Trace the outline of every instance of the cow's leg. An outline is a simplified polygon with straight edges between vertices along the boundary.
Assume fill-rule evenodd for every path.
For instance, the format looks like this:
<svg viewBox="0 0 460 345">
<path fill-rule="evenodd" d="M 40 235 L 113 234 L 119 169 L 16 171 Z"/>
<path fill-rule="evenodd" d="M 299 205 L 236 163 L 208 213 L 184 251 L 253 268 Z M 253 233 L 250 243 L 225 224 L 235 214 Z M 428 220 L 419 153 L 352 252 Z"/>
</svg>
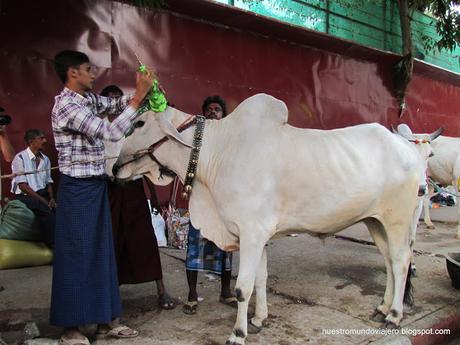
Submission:
<svg viewBox="0 0 460 345">
<path fill-rule="evenodd" d="M 414 251 L 414 247 L 416 238 L 416 234 L 419 221 L 422 210 L 424 205 L 424 201 L 427 194 L 427 190 L 424 195 L 421 197 L 419 197 L 419 200 L 417 208 L 415 209 L 411 225 L 410 234 L 410 241 L 409 241 L 411 256 L 411 260 L 410 267 L 411 275 L 415 277 L 416 275 L 416 269 Z"/>
<path fill-rule="evenodd" d="M 236 294 L 238 301 L 238 306 L 237 319 L 232 333 L 225 345 L 244 345 L 247 334 L 247 313 L 249 301 L 253 291 L 256 274 L 260 266 L 259 264 L 262 258 L 262 255 L 266 241 L 256 238 L 251 238 L 250 235 L 256 233 L 255 231 L 248 231 L 249 236 L 243 237 L 240 238 L 240 255 L 239 272 L 235 288 Z"/>
<path fill-rule="evenodd" d="M 394 278 L 392 266 L 390 262 L 390 258 L 388 245 L 386 239 L 384 232 L 384 228 L 380 222 L 374 219 L 369 219 L 365 221 L 365 222 L 372 237 L 377 247 L 383 256 L 384 258 L 386 269 L 386 287 L 383 299 L 381 303 L 376 309 L 371 317 L 372 320 L 378 322 L 384 322 L 385 318 L 388 314 L 393 300 L 394 290 Z"/>
<path fill-rule="evenodd" d="M 260 261 L 258 270 L 256 276 L 255 282 L 256 302 L 255 315 L 250 321 L 248 328 L 248 333 L 258 333 L 262 329 L 263 325 L 263 321 L 267 318 L 268 314 L 267 301 L 266 291 L 267 275 L 267 259 L 266 248 L 263 249 L 262 257 Z"/>
<path fill-rule="evenodd" d="M 407 240 L 407 233 L 400 224 L 399 226 L 392 226 L 391 231 L 387 231 L 388 244 L 391 264 L 394 278 L 394 292 L 392 304 L 389 312 L 385 320 L 388 325 L 392 325 L 398 327 L 403 316 L 403 301 L 406 288 L 406 282 L 411 256 L 409 244 Z"/>
<path fill-rule="evenodd" d="M 434 192 L 434 188 L 432 184 L 433 183 L 428 183 L 428 192 L 424 197 L 423 203 L 424 215 L 424 222 L 426 225 L 428 229 L 435 229 L 435 227 L 431 220 L 430 215 L 430 208 L 429 210 L 430 198 L 433 196 Z"/>
<path fill-rule="evenodd" d="M 459 188 L 460 188 L 459 182 L 459 178 L 460 178 L 458 174 L 454 174 L 453 185 L 455 189 L 456 198 L 457 216 L 458 223 L 456 239 L 460 239 L 460 192 Z"/>
</svg>

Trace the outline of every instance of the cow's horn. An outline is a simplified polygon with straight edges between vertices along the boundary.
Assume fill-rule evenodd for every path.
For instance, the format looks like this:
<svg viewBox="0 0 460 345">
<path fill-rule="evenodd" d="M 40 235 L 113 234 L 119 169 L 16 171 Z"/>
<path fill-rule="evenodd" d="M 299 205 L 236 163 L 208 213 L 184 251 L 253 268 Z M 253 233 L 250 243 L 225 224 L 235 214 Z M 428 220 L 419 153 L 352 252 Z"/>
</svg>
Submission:
<svg viewBox="0 0 460 345">
<path fill-rule="evenodd" d="M 430 134 L 430 138 L 432 142 L 434 140 L 441 135 L 444 130 L 443 126 L 442 128 L 441 126 L 439 129 L 434 132 Z"/>
</svg>

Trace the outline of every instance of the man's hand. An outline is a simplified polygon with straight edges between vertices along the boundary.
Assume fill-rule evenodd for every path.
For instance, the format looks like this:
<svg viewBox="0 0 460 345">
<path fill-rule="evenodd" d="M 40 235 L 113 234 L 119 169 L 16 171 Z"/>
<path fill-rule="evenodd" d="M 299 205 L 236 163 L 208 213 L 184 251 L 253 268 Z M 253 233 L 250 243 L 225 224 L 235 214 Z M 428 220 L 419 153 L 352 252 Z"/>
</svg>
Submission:
<svg viewBox="0 0 460 345">
<path fill-rule="evenodd" d="M 6 126 L 4 125 L 0 125 L 0 136 L 5 136 L 6 134 Z"/>
<path fill-rule="evenodd" d="M 57 205 L 55 199 L 53 198 L 52 197 L 48 203 L 48 207 L 51 209 L 55 209 Z"/>
<path fill-rule="evenodd" d="M 152 87 L 153 81 L 153 74 L 148 70 L 145 71 L 147 72 L 137 72 L 136 79 L 136 90 L 133 98 L 130 104 L 132 106 L 137 109 L 141 104 L 143 100 Z"/>
</svg>

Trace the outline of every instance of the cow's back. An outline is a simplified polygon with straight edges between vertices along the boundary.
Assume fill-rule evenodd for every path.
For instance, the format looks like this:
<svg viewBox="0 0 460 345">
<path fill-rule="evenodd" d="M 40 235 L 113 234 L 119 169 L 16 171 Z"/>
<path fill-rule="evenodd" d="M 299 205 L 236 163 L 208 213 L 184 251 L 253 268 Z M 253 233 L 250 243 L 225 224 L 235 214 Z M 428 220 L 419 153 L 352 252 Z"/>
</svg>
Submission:
<svg viewBox="0 0 460 345">
<path fill-rule="evenodd" d="M 286 129 L 282 151 L 287 152 L 286 161 L 280 168 L 282 179 L 278 186 L 278 193 L 285 194 L 279 208 L 287 227 L 298 227 L 301 222 L 308 221 L 308 227 L 321 231 L 335 231 L 364 218 L 373 216 L 392 203 L 396 203 L 401 199 L 399 195 L 405 193 L 406 184 L 423 183 L 423 166 L 413 147 L 378 124 L 366 124 L 331 131 L 311 130 L 303 130 L 290 127 Z M 415 199 L 416 191 L 413 186 L 412 192 Z M 295 225 L 293 218 L 300 223 Z"/>
<path fill-rule="evenodd" d="M 459 163 L 458 161 L 460 152 L 460 138 L 449 137 L 445 136 L 440 136 L 431 143 L 434 155 L 428 160 L 429 174 L 434 180 L 445 185 L 450 185 L 453 181 L 454 169 L 455 165 Z"/>
<path fill-rule="evenodd" d="M 414 148 L 406 141 L 378 124 L 368 124 L 327 131 L 310 129 L 301 129 L 277 122 L 266 122 L 256 126 L 243 126 L 226 139 L 226 150 L 217 150 L 223 163 L 210 189 L 216 197 L 216 202 L 225 219 L 246 218 L 260 211 L 261 204 L 277 231 L 287 231 L 293 229 L 307 229 L 313 232 L 335 232 L 362 219 L 381 213 L 383 208 L 394 206 L 406 197 L 403 193 L 409 193 L 408 205 L 416 198 L 418 185 L 423 182 L 423 165 Z"/>
</svg>

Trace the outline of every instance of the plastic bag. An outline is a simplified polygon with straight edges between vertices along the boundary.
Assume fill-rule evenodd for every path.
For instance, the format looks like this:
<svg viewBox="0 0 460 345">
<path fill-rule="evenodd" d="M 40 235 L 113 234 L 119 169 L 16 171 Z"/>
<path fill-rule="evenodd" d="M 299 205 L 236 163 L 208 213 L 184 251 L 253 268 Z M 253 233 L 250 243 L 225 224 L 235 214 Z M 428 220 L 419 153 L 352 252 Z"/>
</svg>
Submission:
<svg viewBox="0 0 460 345">
<path fill-rule="evenodd" d="M 0 239 L 0 269 L 14 268 L 18 268 L 32 266 L 46 265 L 51 263 L 53 259 L 53 252 L 45 244 L 38 242 L 20 241 Z"/>
<path fill-rule="evenodd" d="M 148 201 L 149 208 L 151 215 L 152 226 L 153 226 L 158 245 L 158 247 L 165 247 L 167 246 L 167 242 L 165 232 L 165 221 L 156 208 L 152 208 L 150 200 L 146 200 Z"/>
<path fill-rule="evenodd" d="M 166 224 L 168 244 L 169 246 L 180 249 L 186 249 L 188 232 L 189 226 L 189 220 L 190 218 L 188 209 L 176 208 L 175 204 L 176 200 L 176 197 L 179 185 L 179 180 L 180 179 L 176 178 L 173 183 L 173 188 L 169 204 L 167 208 L 163 210 L 163 216 L 165 220 Z"/>
<path fill-rule="evenodd" d="M 189 213 L 187 209 L 179 208 L 169 205 L 165 213 L 166 225 L 168 236 L 168 245 L 175 248 L 182 249 L 186 249 L 188 232 L 189 226 Z"/>
<path fill-rule="evenodd" d="M 4 239 L 26 241 L 41 241 L 42 236 L 38 227 L 35 222 L 35 215 L 25 204 L 18 200 L 11 200 L 4 207 L 0 216 L 0 238 Z"/>
</svg>

